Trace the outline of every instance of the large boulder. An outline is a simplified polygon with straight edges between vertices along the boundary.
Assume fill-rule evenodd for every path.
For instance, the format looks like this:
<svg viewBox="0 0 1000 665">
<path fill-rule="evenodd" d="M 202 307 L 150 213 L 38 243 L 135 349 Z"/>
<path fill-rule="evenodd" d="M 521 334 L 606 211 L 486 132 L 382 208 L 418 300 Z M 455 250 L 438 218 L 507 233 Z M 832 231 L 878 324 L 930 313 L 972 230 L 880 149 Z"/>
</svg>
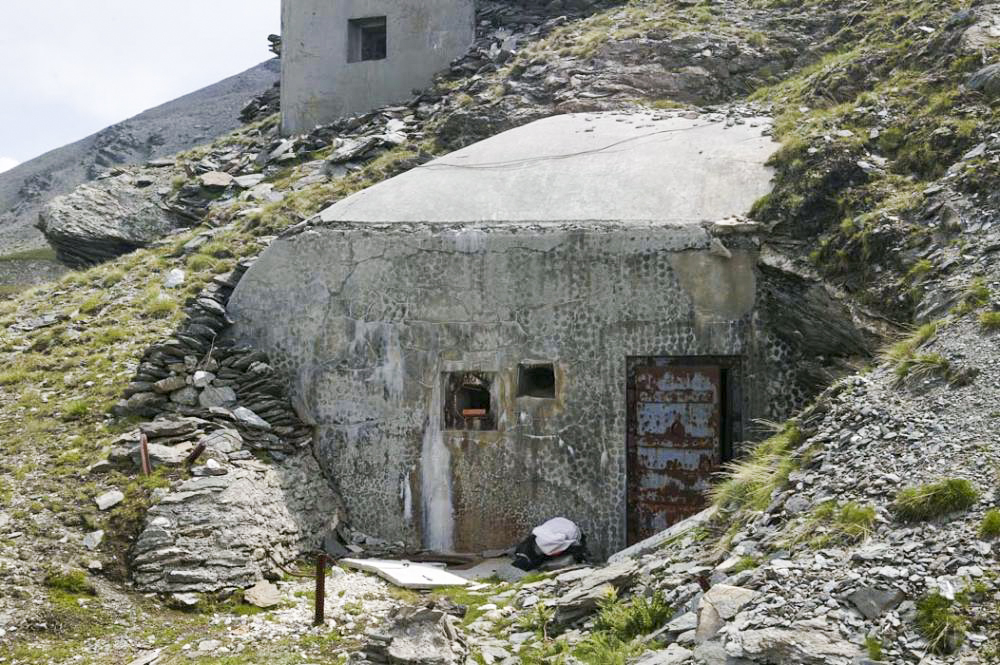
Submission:
<svg viewBox="0 0 1000 665">
<path fill-rule="evenodd" d="M 55 250 L 60 261 L 72 267 L 81 268 L 108 260 L 145 246 L 184 225 L 183 221 L 166 209 L 152 187 L 137 187 L 129 174 L 122 175 L 83 185 L 68 194 L 54 198 L 41 211 L 38 227 Z"/>
<path fill-rule="evenodd" d="M 728 641 L 725 646 L 727 653 L 734 658 L 742 658 L 761 663 L 780 663 L 790 665 L 851 665 L 859 661 L 862 656 L 860 648 L 832 633 L 800 625 L 796 625 L 788 628 L 777 627 L 743 631 Z"/>
</svg>

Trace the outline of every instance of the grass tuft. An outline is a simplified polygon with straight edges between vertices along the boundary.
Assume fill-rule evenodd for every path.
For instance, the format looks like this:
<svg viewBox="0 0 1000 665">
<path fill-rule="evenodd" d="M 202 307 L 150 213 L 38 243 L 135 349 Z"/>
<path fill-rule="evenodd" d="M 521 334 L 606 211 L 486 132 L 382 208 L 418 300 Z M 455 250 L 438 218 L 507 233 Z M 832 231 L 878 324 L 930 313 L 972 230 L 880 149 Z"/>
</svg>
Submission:
<svg viewBox="0 0 1000 665">
<path fill-rule="evenodd" d="M 985 328 L 991 330 L 1000 329 L 1000 312 L 996 311 L 988 311 L 986 312 L 980 312 L 978 319 L 980 324 Z"/>
<path fill-rule="evenodd" d="M 916 625 L 921 634 L 928 640 L 931 651 L 941 655 L 953 653 L 964 643 L 967 624 L 966 619 L 954 611 L 955 602 L 937 593 L 932 593 L 917 601 Z"/>
<path fill-rule="evenodd" d="M 898 379 L 903 380 L 909 378 L 917 381 L 936 376 L 940 376 L 944 378 L 949 378 L 951 373 L 950 361 L 940 353 L 915 353 L 896 364 L 894 370 Z"/>
<path fill-rule="evenodd" d="M 904 522 L 926 521 L 971 508 L 978 501 L 980 493 L 968 480 L 959 478 L 950 478 L 934 483 L 905 488 L 899 492 L 893 505 L 893 509 L 898 519 Z"/>
<path fill-rule="evenodd" d="M 67 402 L 63 414 L 63 420 L 73 421 L 85 418 L 90 412 L 93 405 L 90 399 L 78 399 Z"/>
<path fill-rule="evenodd" d="M 883 657 L 883 647 L 881 639 L 873 635 L 870 635 L 865 637 L 865 646 L 869 659 L 873 661 L 881 661 Z"/>
<path fill-rule="evenodd" d="M 83 570 L 74 570 L 64 571 L 50 571 L 46 576 L 44 580 L 45 585 L 51 589 L 63 592 L 67 594 L 78 596 L 83 595 L 89 595 L 94 596 L 97 592 L 93 585 L 87 580 L 86 575 Z"/>
<path fill-rule="evenodd" d="M 746 459 L 732 463 L 727 467 L 725 480 L 712 489 L 712 500 L 718 507 L 727 508 L 761 510 L 766 508 L 775 489 L 784 486 L 790 473 L 797 468 L 799 462 L 793 455 L 794 450 L 805 439 L 795 421 L 789 421 L 774 435 L 757 445 Z"/>
<path fill-rule="evenodd" d="M 896 364 L 912 356 L 916 350 L 933 339 L 937 334 L 941 325 L 941 321 L 934 321 L 923 325 L 914 330 L 909 336 L 889 346 L 882 352 L 883 358 L 891 363 Z"/>
<path fill-rule="evenodd" d="M 990 540 L 1000 538 L 1000 509 L 992 509 L 986 512 L 980 525 L 978 531 L 979 537 L 985 540 Z"/>
<path fill-rule="evenodd" d="M 606 633 L 596 633 L 579 644 L 572 653 L 576 658 L 587 665 L 625 665 L 647 649 L 645 645 L 624 641 L 613 635 Z"/>
</svg>

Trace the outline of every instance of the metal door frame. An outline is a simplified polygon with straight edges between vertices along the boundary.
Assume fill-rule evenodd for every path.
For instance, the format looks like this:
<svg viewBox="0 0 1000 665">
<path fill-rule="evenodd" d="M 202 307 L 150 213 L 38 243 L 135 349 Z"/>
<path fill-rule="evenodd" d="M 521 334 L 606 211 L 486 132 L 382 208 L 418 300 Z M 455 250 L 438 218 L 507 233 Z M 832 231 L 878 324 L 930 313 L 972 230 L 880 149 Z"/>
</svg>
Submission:
<svg viewBox="0 0 1000 665">
<path fill-rule="evenodd" d="M 635 370 L 640 367 L 716 366 L 720 369 L 720 404 L 720 460 L 723 465 L 733 459 L 735 443 L 743 439 L 743 359 L 739 356 L 626 356 L 625 405 L 625 481 L 624 485 L 626 514 L 625 519 L 625 533 L 627 541 L 632 522 L 635 518 L 629 496 L 631 457 L 632 452 L 629 437 L 631 414 L 635 405 Z"/>
</svg>

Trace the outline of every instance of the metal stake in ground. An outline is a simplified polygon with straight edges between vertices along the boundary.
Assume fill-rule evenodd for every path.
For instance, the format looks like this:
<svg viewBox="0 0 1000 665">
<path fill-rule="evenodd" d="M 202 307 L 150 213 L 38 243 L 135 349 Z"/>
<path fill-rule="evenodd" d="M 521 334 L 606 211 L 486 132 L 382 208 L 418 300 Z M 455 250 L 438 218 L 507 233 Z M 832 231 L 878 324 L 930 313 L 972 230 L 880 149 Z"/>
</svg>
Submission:
<svg viewBox="0 0 1000 665">
<path fill-rule="evenodd" d="M 326 553 L 320 553 L 317 555 L 316 566 L 315 608 L 315 614 L 314 625 L 319 626 L 324 624 L 325 620 L 325 585 L 327 558 Z"/>
<path fill-rule="evenodd" d="M 148 476 L 152 472 L 148 448 L 148 439 L 146 433 L 141 433 L 140 438 L 140 447 L 141 469 L 143 475 Z"/>
<path fill-rule="evenodd" d="M 188 456 L 185 460 L 185 465 L 189 467 L 193 465 L 198 458 L 206 449 L 206 444 L 202 442 L 198 444 L 192 452 Z"/>
</svg>

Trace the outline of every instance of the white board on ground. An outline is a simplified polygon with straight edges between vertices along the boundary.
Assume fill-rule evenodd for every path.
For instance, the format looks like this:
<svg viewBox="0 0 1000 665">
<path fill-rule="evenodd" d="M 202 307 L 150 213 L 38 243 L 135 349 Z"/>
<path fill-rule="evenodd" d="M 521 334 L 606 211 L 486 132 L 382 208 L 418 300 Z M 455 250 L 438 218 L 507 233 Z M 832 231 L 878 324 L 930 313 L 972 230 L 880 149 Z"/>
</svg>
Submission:
<svg viewBox="0 0 1000 665">
<path fill-rule="evenodd" d="M 377 559 L 341 559 L 339 563 L 360 570 L 377 574 L 396 586 L 412 589 L 430 589 L 451 586 L 466 586 L 469 581 L 440 568 L 430 565 L 405 561 L 401 561 Z"/>
</svg>

